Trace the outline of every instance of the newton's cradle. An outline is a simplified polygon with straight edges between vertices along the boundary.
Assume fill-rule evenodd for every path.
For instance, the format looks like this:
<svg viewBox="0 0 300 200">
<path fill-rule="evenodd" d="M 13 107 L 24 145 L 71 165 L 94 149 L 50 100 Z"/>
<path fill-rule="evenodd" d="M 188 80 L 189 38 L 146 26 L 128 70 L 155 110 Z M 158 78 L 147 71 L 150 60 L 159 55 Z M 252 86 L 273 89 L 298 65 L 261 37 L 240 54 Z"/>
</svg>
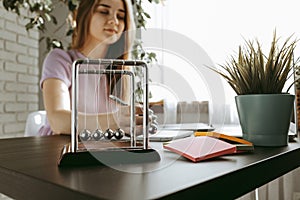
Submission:
<svg viewBox="0 0 300 200">
<path fill-rule="evenodd" d="M 69 166 L 86 165 L 103 164 L 107 165 L 114 164 L 141 163 L 159 161 L 161 156 L 153 149 L 149 147 L 149 128 L 151 128 L 149 120 L 148 81 L 148 68 L 146 62 L 134 60 L 106 59 L 80 59 L 75 61 L 72 66 L 72 101 L 71 124 L 71 141 L 63 147 L 58 163 L 59 166 Z M 83 125 L 79 125 L 81 121 L 79 120 L 82 110 L 79 110 L 80 84 L 82 84 L 79 77 L 87 77 L 90 75 L 98 76 L 105 75 L 111 80 L 112 76 L 114 80 L 116 75 L 120 77 L 125 76 L 129 77 L 130 83 L 130 125 L 129 130 L 130 140 L 121 140 L 126 132 L 119 127 L 115 129 L 109 127 L 103 130 L 99 127 L 98 119 L 95 129 L 90 130 L 86 127 L 90 120 L 85 117 L 83 119 Z M 139 67 L 142 70 L 143 76 L 141 80 L 143 88 L 143 123 L 142 130 L 143 138 L 142 142 L 137 142 L 136 137 L 135 97 L 135 76 L 132 69 Z M 91 102 L 85 97 L 83 112 L 86 114 L 86 105 Z M 96 99 L 88 98 L 98 101 L 100 97 L 96 96 Z M 89 90 L 87 86 L 84 90 Z M 100 77 L 98 83 L 100 86 Z M 91 68 L 88 66 L 96 66 Z M 95 105 L 99 105 L 96 101 Z M 123 103 L 121 100 L 119 103 Z"/>
</svg>

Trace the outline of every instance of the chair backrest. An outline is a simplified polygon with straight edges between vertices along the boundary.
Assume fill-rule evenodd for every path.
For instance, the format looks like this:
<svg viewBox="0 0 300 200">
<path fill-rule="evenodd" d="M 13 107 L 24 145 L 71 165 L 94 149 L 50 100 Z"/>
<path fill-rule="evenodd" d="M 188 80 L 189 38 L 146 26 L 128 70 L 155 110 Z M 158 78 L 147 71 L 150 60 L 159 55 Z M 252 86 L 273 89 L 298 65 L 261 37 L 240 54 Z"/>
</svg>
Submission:
<svg viewBox="0 0 300 200">
<path fill-rule="evenodd" d="M 209 102 L 207 101 L 195 101 L 191 102 L 180 101 L 177 105 L 177 123 L 206 123 L 206 124 L 210 123 L 209 120 Z"/>
<path fill-rule="evenodd" d="M 25 130 L 24 136 L 37 136 L 39 131 L 40 127 L 44 125 L 46 120 L 46 111 L 42 110 L 40 111 L 36 111 L 29 113 L 28 117 L 27 118 Z"/>
</svg>

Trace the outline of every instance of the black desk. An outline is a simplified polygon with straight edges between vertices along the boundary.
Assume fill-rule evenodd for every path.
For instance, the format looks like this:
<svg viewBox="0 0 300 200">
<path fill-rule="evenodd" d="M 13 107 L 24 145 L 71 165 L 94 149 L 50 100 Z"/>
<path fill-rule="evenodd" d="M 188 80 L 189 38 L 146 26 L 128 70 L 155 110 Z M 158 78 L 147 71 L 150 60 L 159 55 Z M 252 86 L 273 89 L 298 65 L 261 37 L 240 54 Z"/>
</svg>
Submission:
<svg viewBox="0 0 300 200">
<path fill-rule="evenodd" d="M 112 168 L 104 166 L 94 166 L 75 168 L 57 168 L 57 162 L 62 146 L 70 140 L 65 136 L 50 136 L 48 137 L 40 137 L 5 139 L 0 140 L 0 192 L 17 199 L 108 199 L 141 199 L 166 198 L 174 199 L 198 195 L 203 199 L 234 199 L 300 166 L 300 142 L 290 143 L 287 147 L 273 148 L 256 148 L 254 153 L 239 155 L 228 155 L 220 158 L 197 163 L 192 163 L 183 158 L 178 158 L 176 154 L 161 150 L 162 161 L 149 164 L 116 166 Z"/>
</svg>

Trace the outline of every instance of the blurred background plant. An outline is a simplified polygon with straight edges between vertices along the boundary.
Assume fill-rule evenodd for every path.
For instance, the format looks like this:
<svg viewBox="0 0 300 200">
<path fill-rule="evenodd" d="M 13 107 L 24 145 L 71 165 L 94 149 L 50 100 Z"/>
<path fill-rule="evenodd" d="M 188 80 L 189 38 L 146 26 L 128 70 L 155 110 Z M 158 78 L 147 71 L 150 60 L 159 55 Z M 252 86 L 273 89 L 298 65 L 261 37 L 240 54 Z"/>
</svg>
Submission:
<svg viewBox="0 0 300 200">
<path fill-rule="evenodd" d="M 74 28 L 72 16 L 72 12 L 76 9 L 78 5 L 80 0 L 1 0 L 5 9 L 8 11 L 13 12 L 20 16 L 23 10 L 28 13 L 25 17 L 28 21 L 25 26 L 25 28 L 27 31 L 33 28 L 37 28 L 39 30 L 44 33 L 47 32 L 46 23 L 52 23 L 57 26 L 58 20 L 52 13 L 58 3 L 62 3 L 68 8 L 69 12 L 65 20 L 65 22 L 58 26 L 56 30 L 57 31 L 67 26 L 66 33 L 65 33 L 67 37 L 71 37 Z M 152 63 L 156 61 L 156 54 L 152 52 L 147 52 L 144 50 L 141 38 L 139 36 L 139 32 L 137 32 L 137 36 L 133 46 L 133 50 L 132 53 L 133 59 L 142 60 L 148 64 Z M 151 18 L 151 17 L 144 9 L 142 5 L 142 0 L 131 0 L 133 5 L 134 11 L 135 22 L 137 30 L 142 29 L 146 29 L 147 20 Z M 64 46 L 62 41 L 58 38 L 54 35 L 40 38 L 40 42 L 45 41 L 46 45 L 47 51 L 49 51 L 54 48 L 68 49 L 69 47 Z M 135 73 L 137 77 L 136 101 L 141 102 L 143 92 L 141 82 L 142 73 L 140 69 L 135 69 Z M 164 2 L 164 0 L 146 0 L 150 3 L 158 4 Z"/>
</svg>

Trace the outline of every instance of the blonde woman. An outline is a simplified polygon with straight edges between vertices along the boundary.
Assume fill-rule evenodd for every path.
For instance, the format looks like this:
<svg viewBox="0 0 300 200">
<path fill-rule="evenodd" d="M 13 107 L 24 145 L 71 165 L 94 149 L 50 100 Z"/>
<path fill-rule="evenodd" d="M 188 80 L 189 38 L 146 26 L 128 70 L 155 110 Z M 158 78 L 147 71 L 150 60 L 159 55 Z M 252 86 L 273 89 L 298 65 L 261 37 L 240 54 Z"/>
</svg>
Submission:
<svg viewBox="0 0 300 200">
<path fill-rule="evenodd" d="M 78 8 L 74 14 L 76 21 L 76 27 L 73 34 L 71 50 L 66 51 L 59 49 L 54 49 L 49 53 L 44 62 L 42 76 L 40 84 L 43 94 L 45 109 L 47 112 L 47 123 L 39 131 L 40 135 L 65 134 L 70 134 L 71 130 L 71 110 L 72 64 L 76 59 L 98 59 L 102 58 L 115 59 L 128 59 L 128 53 L 130 50 L 133 39 L 131 30 L 135 27 L 132 14 L 132 6 L 129 0 L 81 0 Z M 118 118 L 125 117 L 120 120 L 123 124 L 117 122 L 111 108 L 112 103 L 107 92 L 110 84 L 106 75 L 106 77 L 100 79 L 100 83 L 104 88 L 98 92 L 100 93 L 97 105 L 97 110 L 94 115 L 82 116 L 89 123 L 81 126 L 86 126 L 95 127 L 95 122 L 100 123 L 102 130 L 122 128 L 128 131 L 129 120 L 123 120 L 130 115 L 120 116 Z M 87 103 L 82 100 L 83 103 L 81 111 L 91 112 L 95 111 L 95 103 Z M 90 90 L 90 94 L 83 88 L 78 89 L 88 93 L 84 95 L 91 97 L 94 96 L 95 89 Z M 137 125 L 141 124 L 142 120 L 137 117 Z"/>
</svg>

